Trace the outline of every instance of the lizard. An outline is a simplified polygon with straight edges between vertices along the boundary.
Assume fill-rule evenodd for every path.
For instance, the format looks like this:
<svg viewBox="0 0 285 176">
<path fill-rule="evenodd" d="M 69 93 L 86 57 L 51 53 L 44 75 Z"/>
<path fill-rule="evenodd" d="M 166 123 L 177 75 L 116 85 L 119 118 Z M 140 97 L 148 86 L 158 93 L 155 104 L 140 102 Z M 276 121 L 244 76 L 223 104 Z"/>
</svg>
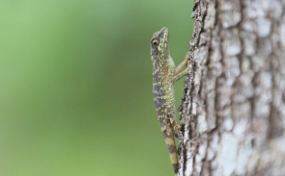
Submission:
<svg viewBox="0 0 285 176">
<path fill-rule="evenodd" d="M 174 170 L 175 176 L 177 176 L 179 167 L 178 162 L 178 155 L 176 150 L 176 146 L 174 136 L 179 137 L 180 129 L 180 125 L 176 124 L 175 117 L 175 106 L 174 87 L 174 83 L 179 80 L 183 77 L 189 73 L 189 67 L 182 71 L 181 70 L 187 65 L 188 59 L 187 55 L 182 63 L 176 68 L 173 60 L 170 55 L 168 47 L 168 29 L 164 27 L 159 31 L 154 33 L 151 39 L 151 58 L 153 65 L 153 94 L 155 107 L 157 112 L 160 125 L 168 150 L 170 157 L 171 162 Z"/>
</svg>

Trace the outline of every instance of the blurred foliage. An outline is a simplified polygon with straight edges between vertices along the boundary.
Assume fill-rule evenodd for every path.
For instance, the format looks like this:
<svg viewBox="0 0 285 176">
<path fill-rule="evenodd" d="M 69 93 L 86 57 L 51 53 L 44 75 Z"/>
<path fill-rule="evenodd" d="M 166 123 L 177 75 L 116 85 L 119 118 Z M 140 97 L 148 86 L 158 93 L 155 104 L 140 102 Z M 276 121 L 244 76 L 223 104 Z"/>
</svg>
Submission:
<svg viewBox="0 0 285 176">
<path fill-rule="evenodd" d="M 153 33 L 165 26 L 169 28 L 170 34 L 170 50 L 176 64 L 182 61 L 189 47 L 189 42 L 192 32 L 192 21 L 190 17 L 192 9 L 192 1 L 149 1 L 110 0 L 104 1 L 96 0 L 92 1 L 56 0 L 45 1 L 29 0 L 16 0 L 12 1 L 2 0 L 0 4 L 0 107 L 0 176 L 134 176 L 144 176 L 173 175 L 172 168 L 157 119 L 152 98 L 152 66 L 150 56 L 149 42 Z M 179 81 L 176 90 L 177 107 L 181 103 L 183 81 Z"/>
</svg>

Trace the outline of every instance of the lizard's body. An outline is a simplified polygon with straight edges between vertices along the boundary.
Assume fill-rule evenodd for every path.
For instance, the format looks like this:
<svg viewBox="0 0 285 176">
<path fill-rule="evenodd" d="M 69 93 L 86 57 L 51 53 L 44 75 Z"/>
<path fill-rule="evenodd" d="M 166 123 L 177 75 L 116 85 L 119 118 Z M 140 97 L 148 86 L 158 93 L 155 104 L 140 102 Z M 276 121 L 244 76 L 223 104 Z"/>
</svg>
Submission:
<svg viewBox="0 0 285 176">
<path fill-rule="evenodd" d="M 172 165 L 176 176 L 178 173 L 178 157 L 174 137 L 178 135 L 179 130 L 179 126 L 175 122 L 175 108 L 174 87 L 174 83 L 180 79 L 188 73 L 187 69 L 178 74 L 182 68 L 187 64 L 187 58 L 175 70 L 175 65 L 169 53 L 168 48 L 168 28 L 163 28 L 154 34 L 151 40 L 151 56 L 153 64 L 153 92 L 154 100 L 162 133 L 163 133 L 168 149 Z"/>
</svg>

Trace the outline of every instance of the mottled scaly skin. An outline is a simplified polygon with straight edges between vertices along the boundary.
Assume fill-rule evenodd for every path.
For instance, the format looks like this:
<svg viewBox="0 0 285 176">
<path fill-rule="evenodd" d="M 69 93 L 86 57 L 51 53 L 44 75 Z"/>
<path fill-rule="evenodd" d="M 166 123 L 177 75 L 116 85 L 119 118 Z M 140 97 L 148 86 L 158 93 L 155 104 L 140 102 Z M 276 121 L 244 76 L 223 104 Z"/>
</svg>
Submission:
<svg viewBox="0 0 285 176">
<path fill-rule="evenodd" d="M 175 108 L 174 87 L 174 83 L 188 73 L 188 69 L 176 75 L 175 65 L 169 53 L 168 46 L 168 28 L 162 28 L 161 30 L 153 34 L 151 41 L 151 56 L 153 64 L 153 91 L 154 101 L 162 133 L 163 133 L 173 167 L 176 176 L 178 173 L 178 157 L 174 137 L 179 131 L 179 126 L 175 122 Z M 188 63 L 186 59 L 178 71 L 178 73 L 184 64 Z"/>
</svg>

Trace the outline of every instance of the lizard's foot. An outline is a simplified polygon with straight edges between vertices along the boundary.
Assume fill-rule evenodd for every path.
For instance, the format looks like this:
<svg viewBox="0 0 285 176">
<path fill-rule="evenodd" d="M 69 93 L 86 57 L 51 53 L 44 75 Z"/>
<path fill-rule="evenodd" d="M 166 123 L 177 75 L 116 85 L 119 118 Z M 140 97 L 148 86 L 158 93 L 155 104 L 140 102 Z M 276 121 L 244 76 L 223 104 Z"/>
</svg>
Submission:
<svg viewBox="0 0 285 176">
<path fill-rule="evenodd" d="M 180 126 L 177 125 L 173 127 L 174 131 L 176 137 L 181 140 L 184 139 L 182 132 L 180 130 Z"/>
</svg>

